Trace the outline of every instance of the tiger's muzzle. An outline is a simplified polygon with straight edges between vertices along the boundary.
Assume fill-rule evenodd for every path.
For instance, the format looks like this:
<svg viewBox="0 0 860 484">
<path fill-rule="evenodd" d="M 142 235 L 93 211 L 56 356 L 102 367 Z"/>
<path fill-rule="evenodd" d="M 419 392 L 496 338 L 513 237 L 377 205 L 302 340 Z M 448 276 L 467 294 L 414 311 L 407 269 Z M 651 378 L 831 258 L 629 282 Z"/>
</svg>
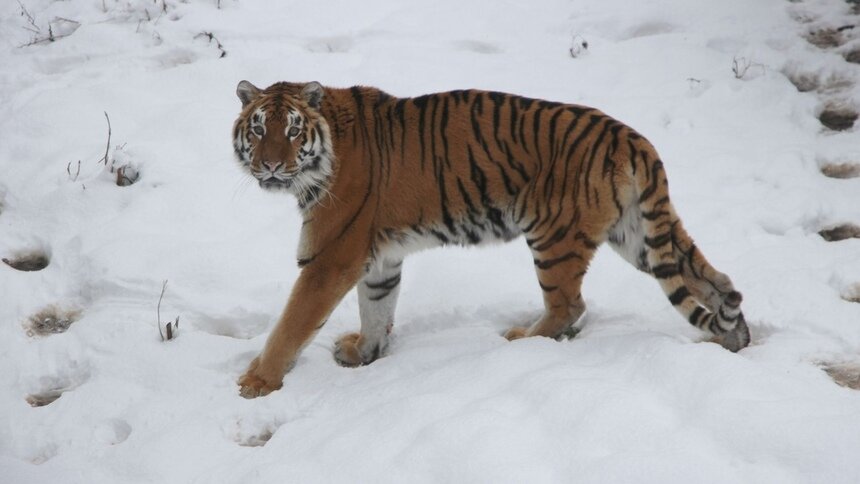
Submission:
<svg viewBox="0 0 860 484">
<path fill-rule="evenodd" d="M 263 179 L 259 179 L 259 183 L 260 187 L 266 190 L 285 190 L 289 189 L 292 185 L 291 180 L 285 180 L 277 178 L 273 176 L 268 177 Z"/>
</svg>

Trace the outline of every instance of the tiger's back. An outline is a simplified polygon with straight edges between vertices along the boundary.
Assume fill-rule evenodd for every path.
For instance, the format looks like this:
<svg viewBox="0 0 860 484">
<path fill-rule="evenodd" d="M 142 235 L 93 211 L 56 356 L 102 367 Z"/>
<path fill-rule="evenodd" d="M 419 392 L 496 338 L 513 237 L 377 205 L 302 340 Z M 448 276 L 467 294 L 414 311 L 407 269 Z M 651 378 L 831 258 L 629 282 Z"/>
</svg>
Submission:
<svg viewBox="0 0 860 484">
<path fill-rule="evenodd" d="M 362 331 L 339 339 L 334 356 L 347 366 L 369 363 L 384 351 L 397 297 L 403 257 L 414 250 L 445 244 L 467 245 L 510 240 L 523 234 L 531 251 L 547 311 L 542 318 L 528 327 L 514 328 L 505 335 L 510 339 L 536 335 L 556 337 L 577 320 L 586 308 L 579 289 L 594 250 L 605 240 L 637 268 L 655 277 L 679 312 L 694 325 L 719 336 L 743 326 L 723 343 L 733 351 L 749 342 L 739 305 L 740 297 L 726 276 L 713 269 L 686 233 L 669 200 L 665 172 L 653 146 L 633 129 L 593 108 L 536 100 L 504 93 L 470 90 L 445 92 L 412 98 L 396 98 L 374 88 L 358 87 L 347 89 L 321 88 L 310 97 L 306 91 L 311 84 L 278 83 L 257 95 L 280 100 L 289 109 L 319 113 L 315 124 L 320 136 L 330 136 L 332 170 L 322 190 L 327 194 L 303 207 L 305 216 L 299 258 L 304 272 L 347 271 L 358 285 Z M 238 120 L 233 137 L 248 133 Z M 281 321 L 289 324 L 289 305 Z"/>
</svg>

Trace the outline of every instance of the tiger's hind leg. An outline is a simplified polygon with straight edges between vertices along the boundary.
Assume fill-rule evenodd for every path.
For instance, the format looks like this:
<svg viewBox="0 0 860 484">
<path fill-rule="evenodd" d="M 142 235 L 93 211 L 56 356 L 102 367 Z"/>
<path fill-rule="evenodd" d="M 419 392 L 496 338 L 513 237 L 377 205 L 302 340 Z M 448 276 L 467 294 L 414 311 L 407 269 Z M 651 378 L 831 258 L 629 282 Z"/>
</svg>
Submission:
<svg viewBox="0 0 860 484">
<path fill-rule="evenodd" d="M 357 287 L 361 325 L 360 333 L 349 333 L 340 337 L 335 344 L 334 357 L 341 366 L 354 367 L 369 364 L 378 358 L 387 348 L 389 334 L 393 325 L 395 309 L 399 292 L 402 261 L 385 260 L 381 263 L 374 264 Z"/>
<path fill-rule="evenodd" d="M 510 340 L 533 336 L 543 336 L 557 339 L 584 315 L 586 306 L 581 294 L 581 285 L 589 263 L 598 245 L 582 232 L 577 232 L 574 227 L 564 227 L 557 230 L 547 232 L 550 236 L 532 238 L 527 234 L 527 240 L 532 251 L 539 284 L 543 292 L 545 311 L 543 316 L 529 327 L 515 327 L 506 332 L 505 337 Z"/>
</svg>

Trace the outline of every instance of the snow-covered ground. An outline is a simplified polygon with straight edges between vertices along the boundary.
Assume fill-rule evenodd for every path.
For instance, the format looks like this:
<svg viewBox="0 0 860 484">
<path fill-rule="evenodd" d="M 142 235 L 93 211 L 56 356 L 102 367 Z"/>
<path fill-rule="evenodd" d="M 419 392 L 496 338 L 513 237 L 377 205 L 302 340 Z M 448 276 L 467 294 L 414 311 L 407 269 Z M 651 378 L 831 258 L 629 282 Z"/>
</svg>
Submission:
<svg viewBox="0 0 860 484">
<path fill-rule="evenodd" d="M 27 273 L 0 263 L 0 481 L 83 483 L 156 482 L 805 482 L 850 483 L 860 482 L 860 391 L 835 384 L 824 368 L 860 386 L 860 238 L 829 242 L 817 232 L 860 220 L 860 125 L 843 131 L 827 130 L 818 119 L 822 112 L 858 109 L 860 52 L 860 20 L 842 0 L 474 1 L 69 0 L 23 0 L 0 5 L 0 257 L 48 267 Z M 542 303 L 529 252 L 521 241 L 485 249 L 439 249 L 407 259 L 392 345 L 386 357 L 358 370 L 338 367 L 330 354 L 335 337 L 358 328 L 357 296 L 349 294 L 275 394 L 254 400 L 241 399 L 235 381 L 261 347 L 296 278 L 295 252 L 300 221 L 293 198 L 262 193 L 233 160 L 229 131 L 241 104 L 233 92 L 241 78 L 262 86 L 281 80 L 316 80 L 331 86 L 375 85 L 401 97 L 470 86 L 596 106 L 649 136 L 665 160 L 675 205 L 706 256 L 741 289 L 754 343 L 736 355 L 708 342 L 676 314 L 655 283 L 603 248 L 592 265 L 583 291 L 590 310 L 578 337 L 561 342 L 538 338 L 507 342 L 500 334 L 541 314 Z M 160 310 L 163 323 L 180 317 L 179 338 L 162 343 L 156 325 L 156 307 L 163 280 L 169 280 Z M 108 135 L 104 111 L 111 117 L 109 162 L 137 182 L 122 188 L 102 163 Z M 575 59 L 568 50 L 587 41 Z M 71 323 L 63 334 L 42 334 Z"/>
</svg>

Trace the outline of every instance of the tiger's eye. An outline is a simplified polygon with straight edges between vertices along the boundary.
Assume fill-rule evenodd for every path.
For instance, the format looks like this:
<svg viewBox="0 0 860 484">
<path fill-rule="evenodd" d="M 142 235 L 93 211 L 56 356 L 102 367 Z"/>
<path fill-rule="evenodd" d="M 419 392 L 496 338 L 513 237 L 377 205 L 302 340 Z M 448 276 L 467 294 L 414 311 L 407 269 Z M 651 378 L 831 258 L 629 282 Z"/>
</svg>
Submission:
<svg viewBox="0 0 860 484">
<path fill-rule="evenodd" d="M 260 126 L 256 126 L 253 128 L 253 132 L 258 136 L 262 137 L 264 134 L 264 129 Z"/>
<path fill-rule="evenodd" d="M 299 134 L 300 130 L 298 127 L 293 127 L 289 129 L 288 134 L 289 137 L 292 138 L 296 137 Z"/>
</svg>

